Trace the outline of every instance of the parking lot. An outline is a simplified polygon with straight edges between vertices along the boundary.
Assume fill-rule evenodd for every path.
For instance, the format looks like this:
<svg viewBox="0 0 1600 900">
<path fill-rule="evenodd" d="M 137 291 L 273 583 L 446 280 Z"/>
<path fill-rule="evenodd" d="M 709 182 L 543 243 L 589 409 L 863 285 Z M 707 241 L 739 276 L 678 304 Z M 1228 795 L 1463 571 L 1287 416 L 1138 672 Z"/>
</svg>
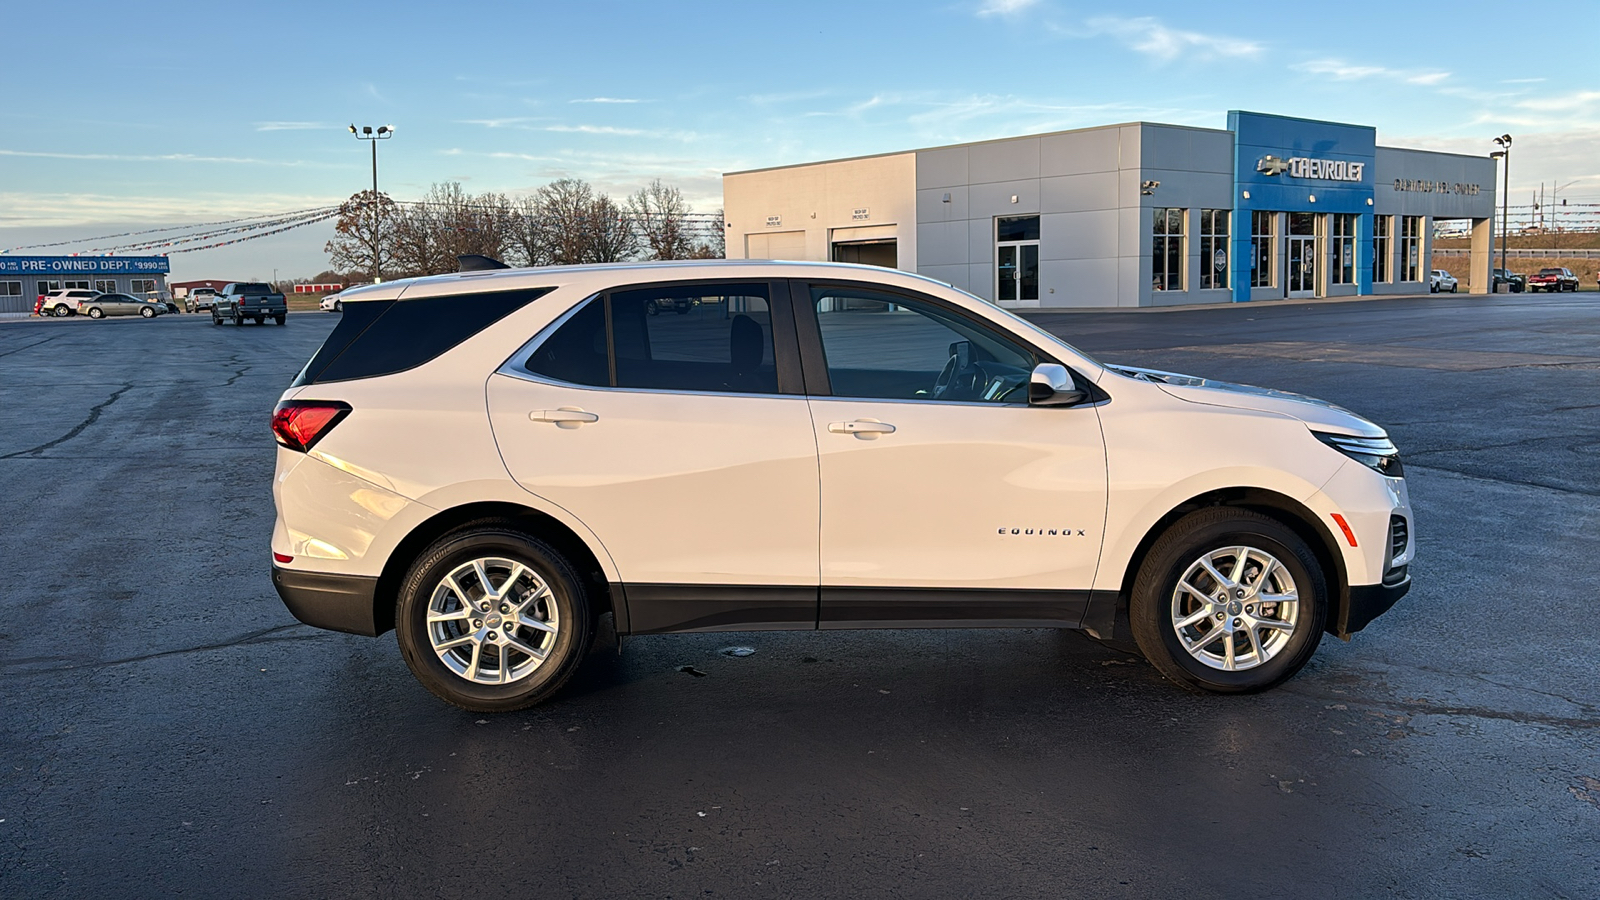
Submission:
<svg viewBox="0 0 1600 900">
<path fill-rule="evenodd" d="M 634 638 L 595 653 L 556 701 L 523 713 L 483 717 L 440 704 L 409 675 L 389 635 L 376 640 L 314 630 L 291 619 L 268 581 L 273 443 L 266 424 L 275 399 L 336 322 L 336 314 L 291 312 L 286 326 L 213 327 L 208 316 L 0 322 L 0 609 L 0 896 L 779 896 L 1600 897 L 1600 375 L 1600 295 L 1590 293 L 1261 304 L 1207 310 L 1042 314 L 1033 319 L 1102 359 L 1304 392 L 1341 404 L 1388 427 L 1405 456 L 1419 547 L 1411 594 L 1347 645 L 1328 636 L 1307 670 L 1279 690 L 1249 698 L 1187 695 L 1139 660 L 1072 633 L 1040 629 L 726 634 Z"/>
</svg>

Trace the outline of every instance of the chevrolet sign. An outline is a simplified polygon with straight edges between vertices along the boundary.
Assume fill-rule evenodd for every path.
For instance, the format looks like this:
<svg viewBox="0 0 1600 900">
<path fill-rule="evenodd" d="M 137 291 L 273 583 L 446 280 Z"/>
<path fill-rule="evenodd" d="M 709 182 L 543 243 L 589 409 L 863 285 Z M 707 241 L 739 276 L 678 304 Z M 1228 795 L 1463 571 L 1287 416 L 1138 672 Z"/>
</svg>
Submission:
<svg viewBox="0 0 1600 900">
<path fill-rule="evenodd" d="M 1268 155 L 1258 160 L 1256 170 L 1270 176 L 1286 174 L 1290 177 L 1349 182 L 1359 182 L 1363 180 L 1365 162 L 1358 162 L 1294 157 L 1286 159 Z"/>
</svg>

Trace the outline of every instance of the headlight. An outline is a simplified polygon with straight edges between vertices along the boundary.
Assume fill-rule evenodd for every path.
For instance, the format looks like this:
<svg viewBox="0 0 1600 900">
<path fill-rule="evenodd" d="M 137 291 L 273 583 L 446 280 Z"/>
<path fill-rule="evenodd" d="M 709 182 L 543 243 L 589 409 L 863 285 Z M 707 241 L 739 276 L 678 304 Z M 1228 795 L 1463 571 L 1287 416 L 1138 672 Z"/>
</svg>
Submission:
<svg viewBox="0 0 1600 900">
<path fill-rule="evenodd" d="M 1403 468 L 1400 456 L 1394 443 L 1388 437 L 1374 438 L 1358 437 L 1318 432 L 1312 432 L 1316 438 L 1333 449 L 1387 477 L 1403 478 Z"/>
</svg>

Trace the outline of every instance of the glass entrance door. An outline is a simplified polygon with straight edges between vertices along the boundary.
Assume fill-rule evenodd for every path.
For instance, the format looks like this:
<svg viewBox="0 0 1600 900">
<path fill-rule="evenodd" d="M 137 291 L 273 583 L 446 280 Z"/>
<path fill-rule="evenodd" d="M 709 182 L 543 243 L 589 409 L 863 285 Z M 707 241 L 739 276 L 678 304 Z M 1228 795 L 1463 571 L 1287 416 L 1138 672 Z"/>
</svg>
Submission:
<svg viewBox="0 0 1600 900">
<path fill-rule="evenodd" d="M 1038 304 L 1039 223 L 1041 218 L 1037 216 L 1001 217 L 996 220 L 996 286 L 995 298 L 998 303 L 1010 303 L 1033 306 Z"/>
<path fill-rule="evenodd" d="M 1316 266 L 1315 237 L 1290 237 L 1288 247 L 1288 298 L 1309 298 L 1315 296 L 1317 279 Z"/>
</svg>

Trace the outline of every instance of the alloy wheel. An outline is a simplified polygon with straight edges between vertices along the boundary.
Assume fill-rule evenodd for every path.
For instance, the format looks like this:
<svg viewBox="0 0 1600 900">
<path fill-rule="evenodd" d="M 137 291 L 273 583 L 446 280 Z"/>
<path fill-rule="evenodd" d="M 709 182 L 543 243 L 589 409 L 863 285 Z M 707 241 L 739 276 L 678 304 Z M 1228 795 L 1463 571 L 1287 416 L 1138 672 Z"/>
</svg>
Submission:
<svg viewBox="0 0 1600 900">
<path fill-rule="evenodd" d="M 1296 629 L 1300 611 L 1299 594 L 1291 572 L 1274 556 L 1256 548 L 1232 545 L 1207 552 L 1189 566 L 1173 590 L 1170 606 L 1171 624 L 1186 652 L 1201 664 L 1227 672 L 1253 669 L 1271 660 L 1288 645 Z"/>
<path fill-rule="evenodd" d="M 519 561 L 498 557 L 484 557 L 465 562 L 448 572 L 430 593 L 426 613 L 427 635 L 433 650 L 443 664 L 459 677 L 479 684 L 506 685 L 528 677 L 544 663 L 554 647 L 562 622 L 549 585 L 537 572 Z"/>
</svg>

